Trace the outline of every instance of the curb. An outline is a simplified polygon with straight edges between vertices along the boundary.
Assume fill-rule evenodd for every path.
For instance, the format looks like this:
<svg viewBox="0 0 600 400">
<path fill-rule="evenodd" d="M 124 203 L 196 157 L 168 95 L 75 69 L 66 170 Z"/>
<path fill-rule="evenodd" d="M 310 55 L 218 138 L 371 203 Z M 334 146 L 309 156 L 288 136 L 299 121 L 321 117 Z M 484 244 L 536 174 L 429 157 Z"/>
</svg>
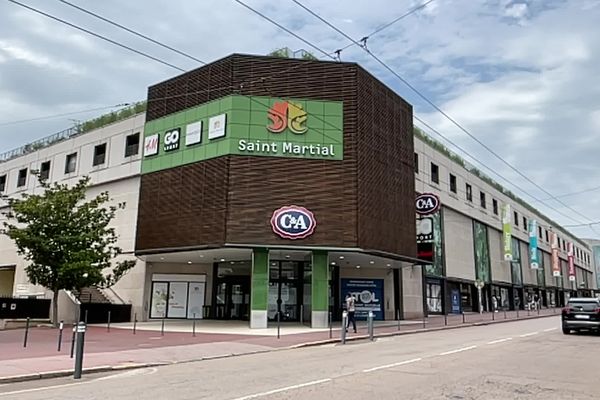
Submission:
<svg viewBox="0 0 600 400">
<path fill-rule="evenodd" d="M 86 368 L 83 369 L 83 375 L 98 373 L 113 372 L 163 366 L 221 359 L 287 350 L 291 350 L 340 343 L 340 338 L 333 338 L 319 341 L 309 342 L 283 347 L 239 353 L 229 353 L 178 361 L 162 362 L 140 363 L 136 363 L 112 366 L 101 366 Z M 516 322 L 520 321 L 558 316 L 560 314 L 553 314 L 549 315 L 541 315 L 529 316 L 517 319 L 503 319 L 492 321 L 486 321 L 454 325 L 412 330 L 391 332 L 375 334 L 373 338 L 379 338 L 399 336 L 458 329 L 477 326 L 484 326 L 510 322 Z M 59 370 L 46 372 L 0 377 L 0 385 L 5 384 L 31 381 L 45 379 L 64 377 L 73 375 L 73 370 Z M 360 335 L 345 338 L 347 342 L 354 342 L 369 339 L 369 335 Z"/>
</svg>

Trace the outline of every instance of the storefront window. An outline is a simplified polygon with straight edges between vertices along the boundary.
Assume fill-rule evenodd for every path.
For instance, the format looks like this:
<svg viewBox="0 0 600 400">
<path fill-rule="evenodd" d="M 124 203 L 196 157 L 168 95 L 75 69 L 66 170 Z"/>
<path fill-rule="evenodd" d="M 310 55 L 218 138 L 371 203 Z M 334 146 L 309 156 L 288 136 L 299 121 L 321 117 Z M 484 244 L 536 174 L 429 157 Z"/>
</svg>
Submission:
<svg viewBox="0 0 600 400">
<path fill-rule="evenodd" d="M 437 283 L 431 282 L 427 282 L 427 306 L 430 313 L 442 313 L 442 291 L 441 284 L 436 282 Z"/>
<path fill-rule="evenodd" d="M 513 261 L 511 263 L 511 272 L 513 284 L 518 285 L 522 285 L 522 276 L 521 257 L 521 253 L 520 249 L 521 247 L 518 240 L 516 238 L 512 238 L 511 246 L 512 246 Z"/>
<path fill-rule="evenodd" d="M 476 221 L 473 221 L 475 254 L 476 277 L 484 282 L 490 282 L 490 265 L 489 246 L 487 226 Z"/>
</svg>

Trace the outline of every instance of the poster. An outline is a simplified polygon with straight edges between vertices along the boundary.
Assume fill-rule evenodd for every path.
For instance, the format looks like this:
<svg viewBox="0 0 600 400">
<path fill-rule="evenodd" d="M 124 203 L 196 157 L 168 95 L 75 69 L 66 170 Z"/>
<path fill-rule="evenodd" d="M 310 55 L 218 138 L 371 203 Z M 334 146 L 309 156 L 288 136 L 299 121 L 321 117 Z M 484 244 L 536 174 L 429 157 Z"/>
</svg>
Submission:
<svg viewBox="0 0 600 400">
<path fill-rule="evenodd" d="M 553 276 L 555 277 L 559 277 L 561 276 L 560 265 L 559 254 L 558 241 L 558 237 L 556 233 L 552 233 L 551 250 L 552 248 L 552 266 Z"/>
<path fill-rule="evenodd" d="M 187 312 L 186 308 L 187 296 L 188 282 L 170 282 L 169 287 L 169 295 L 167 315 L 168 318 L 186 318 Z"/>
<path fill-rule="evenodd" d="M 357 320 L 366 320 L 369 311 L 373 311 L 375 320 L 383 320 L 384 316 L 383 295 L 384 279 L 357 278 L 355 279 L 341 279 L 342 302 L 344 302 L 348 293 L 352 294 L 355 299 L 355 316 Z"/>
<path fill-rule="evenodd" d="M 568 242 L 568 271 L 569 281 L 574 282 L 576 279 L 576 272 L 574 262 L 574 245 L 572 242 Z"/>
<path fill-rule="evenodd" d="M 460 314 L 461 312 L 461 297 L 459 291 L 456 289 L 452 289 L 451 294 L 451 299 L 452 313 L 456 314 Z"/>
<path fill-rule="evenodd" d="M 539 269 L 538 248 L 538 240 L 537 236 L 538 234 L 537 221 L 532 219 L 529 223 L 529 245 L 530 265 L 531 269 Z"/>
<path fill-rule="evenodd" d="M 502 217 L 503 233 L 503 237 L 504 261 L 512 261 L 513 257 L 512 250 L 512 229 L 511 212 L 511 208 L 509 204 L 505 204 L 502 208 Z"/>
<path fill-rule="evenodd" d="M 203 309 L 205 297 L 205 282 L 190 282 L 189 285 L 188 299 L 188 303 L 187 318 L 191 319 L 195 317 L 195 318 L 199 319 L 203 318 Z"/>
<path fill-rule="evenodd" d="M 151 314 L 151 318 L 161 318 L 166 317 L 166 309 L 168 294 L 168 283 L 164 282 L 153 282 L 152 287 L 152 295 Z"/>
</svg>

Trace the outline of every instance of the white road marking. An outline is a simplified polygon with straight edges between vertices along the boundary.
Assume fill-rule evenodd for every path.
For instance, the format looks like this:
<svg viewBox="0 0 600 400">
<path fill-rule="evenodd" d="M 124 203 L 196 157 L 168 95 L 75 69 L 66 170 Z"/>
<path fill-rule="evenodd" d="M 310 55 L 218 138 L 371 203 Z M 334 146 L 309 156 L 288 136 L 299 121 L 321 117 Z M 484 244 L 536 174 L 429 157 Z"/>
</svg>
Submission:
<svg viewBox="0 0 600 400">
<path fill-rule="evenodd" d="M 477 348 L 477 346 L 473 345 L 474 346 L 470 346 L 462 348 L 449 351 L 441 353 L 438 355 L 443 356 L 453 354 L 465 351 L 471 350 Z"/>
<path fill-rule="evenodd" d="M 544 330 L 544 332 L 548 332 L 558 329 L 555 327 L 553 328 L 549 328 Z"/>
<path fill-rule="evenodd" d="M 514 339 L 511 337 L 507 338 L 505 338 L 492 341 L 486 343 L 489 345 L 491 345 L 506 342 Z"/>
<path fill-rule="evenodd" d="M 47 390 L 57 389 L 62 388 L 74 386 L 82 385 L 89 382 L 78 382 L 74 383 L 65 384 L 61 385 L 33 388 L 20 390 L 8 392 L 4 392 L 0 393 L 0 397 L 26 393 L 37 392 Z"/>
<path fill-rule="evenodd" d="M 520 335 L 521 338 L 522 336 L 522 338 L 531 336 L 539 334 L 539 332 L 535 331 L 537 332 L 532 332 Z"/>
<path fill-rule="evenodd" d="M 325 379 L 308 382 L 302 384 L 294 385 L 282 388 L 269 391 L 245 396 L 234 399 L 235 400 L 246 400 L 253 399 L 283 392 L 310 386 L 318 385 L 324 383 L 329 382 L 333 379 L 328 378 Z"/>
<path fill-rule="evenodd" d="M 423 359 L 421 358 L 415 358 L 417 359 L 413 359 L 395 363 L 376 367 L 363 370 L 364 373 L 366 373 L 384 369 L 391 368 L 416 362 L 420 361 Z"/>
</svg>

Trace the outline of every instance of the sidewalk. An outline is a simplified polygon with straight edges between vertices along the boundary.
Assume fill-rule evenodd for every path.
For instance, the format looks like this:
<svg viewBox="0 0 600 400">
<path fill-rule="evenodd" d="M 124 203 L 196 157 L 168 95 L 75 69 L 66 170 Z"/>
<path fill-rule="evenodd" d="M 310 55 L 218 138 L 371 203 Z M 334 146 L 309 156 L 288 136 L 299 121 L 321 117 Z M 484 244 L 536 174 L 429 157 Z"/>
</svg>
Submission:
<svg viewBox="0 0 600 400">
<path fill-rule="evenodd" d="M 261 334 L 209 333 L 197 331 L 195 338 L 182 324 L 183 332 L 165 331 L 164 337 L 159 330 L 137 330 L 135 336 L 129 327 L 112 328 L 108 333 L 106 326 L 90 326 L 86 332 L 84 366 L 87 372 L 186 362 L 271 351 L 314 345 L 339 342 L 340 335 L 339 322 L 336 329 L 328 330 L 312 330 L 297 326 L 283 326 L 280 338 L 272 335 L 272 328 Z M 47 328 L 35 328 L 29 330 L 27 347 L 23 348 L 24 330 L 0 331 L 0 383 L 67 375 L 72 373 L 74 359 L 70 359 L 71 332 L 70 328 L 64 330 L 61 352 L 57 352 L 58 330 Z M 463 315 L 433 316 L 424 320 L 402 321 L 399 326 L 397 321 L 380 322 L 375 327 L 375 337 L 415 333 L 516 320 L 516 312 L 504 312 L 480 314 L 465 314 L 463 324 Z M 560 311 L 551 309 L 538 312 L 520 312 L 520 319 L 559 315 Z M 349 333 L 348 340 L 358 340 L 367 338 L 367 327 L 362 323 L 357 334 Z M 151 322 L 146 328 L 155 327 Z"/>
</svg>

